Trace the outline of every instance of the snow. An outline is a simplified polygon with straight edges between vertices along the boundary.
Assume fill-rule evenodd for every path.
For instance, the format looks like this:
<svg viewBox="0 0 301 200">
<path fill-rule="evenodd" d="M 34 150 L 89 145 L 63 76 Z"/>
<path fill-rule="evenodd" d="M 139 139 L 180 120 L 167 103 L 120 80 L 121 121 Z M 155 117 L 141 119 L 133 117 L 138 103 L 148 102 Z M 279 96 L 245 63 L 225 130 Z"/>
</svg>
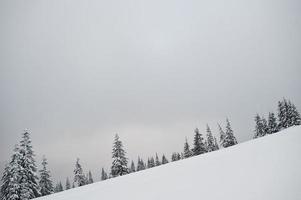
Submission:
<svg viewBox="0 0 301 200">
<path fill-rule="evenodd" d="M 44 197 L 38 198 L 38 200 L 97 200 L 101 199 L 110 200 L 128 199 L 159 200 L 171 199 L 175 200 L 192 199 L 221 200 L 219 199 L 244 200 L 266 200 L 301 199 L 301 158 L 301 126 L 296 127 L 292 127 L 278 133 L 249 141 L 238 145 L 217 151 L 160 166 L 120 177 L 96 183 Z"/>
</svg>

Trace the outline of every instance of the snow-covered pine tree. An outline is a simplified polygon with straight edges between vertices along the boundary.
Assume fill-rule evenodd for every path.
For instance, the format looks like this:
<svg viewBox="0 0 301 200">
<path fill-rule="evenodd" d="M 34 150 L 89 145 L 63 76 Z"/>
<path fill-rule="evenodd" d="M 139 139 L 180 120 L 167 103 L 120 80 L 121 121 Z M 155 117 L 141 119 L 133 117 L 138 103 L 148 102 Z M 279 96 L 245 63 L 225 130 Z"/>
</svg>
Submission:
<svg viewBox="0 0 301 200">
<path fill-rule="evenodd" d="M 198 128 L 195 129 L 194 142 L 193 144 L 194 146 L 192 150 L 194 156 L 197 155 L 203 154 L 203 153 L 207 152 L 205 144 L 203 140 L 203 138 Z"/>
<path fill-rule="evenodd" d="M 132 173 L 136 171 L 136 168 L 133 160 L 132 160 L 130 168 L 130 173 Z"/>
<path fill-rule="evenodd" d="M 226 133 L 225 131 L 226 136 L 223 141 L 222 144 L 222 145 L 224 148 L 238 144 L 237 143 L 237 141 L 233 133 L 233 131 L 231 127 L 231 125 L 227 117 L 226 122 Z"/>
<path fill-rule="evenodd" d="M 163 153 L 162 160 L 162 164 L 167 164 L 168 162 L 168 161 L 164 154 Z"/>
<path fill-rule="evenodd" d="M 146 169 L 146 165 L 142 158 L 140 159 L 141 163 L 141 169 L 144 170 Z"/>
<path fill-rule="evenodd" d="M 60 191 L 64 191 L 61 181 L 59 183 L 59 189 Z"/>
<path fill-rule="evenodd" d="M 269 134 L 269 129 L 267 120 L 263 117 L 261 118 L 262 120 L 263 129 L 264 133 L 264 136 L 268 134 Z"/>
<path fill-rule="evenodd" d="M 47 168 L 47 164 L 48 164 L 47 160 L 45 156 L 43 156 L 42 163 L 42 168 L 43 169 L 39 170 L 40 174 L 40 178 L 39 182 L 41 195 L 42 196 L 48 195 L 53 193 L 54 191 L 53 184 L 51 178 L 50 172 Z"/>
<path fill-rule="evenodd" d="M 155 167 L 155 161 L 153 157 L 151 157 L 150 160 L 150 168 Z"/>
<path fill-rule="evenodd" d="M 137 171 L 145 170 L 146 168 L 146 167 L 143 160 L 139 157 L 138 158 Z"/>
<path fill-rule="evenodd" d="M 58 182 L 55 187 L 54 189 L 55 193 L 62 192 L 63 191 L 63 187 L 61 182 Z"/>
<path fill-rule="evenodd" d="M 108 176 L 103 167 L 102 169 L 101 176 L 101 180 L 105 180 L 108 179 Z"/>
<path fill-rule="evenodd" d="M 289 110 L 289 120 L 290 118 L 289 122 L 290 122 L 289 126 L 301 125 L 301 118 L 299 113 L 295 105 L 290 101 L 288 102 Z"/>
<path fill-rule="evenodd" d="M 215 150 L 219 150 L 219 146 L 217 142 L 217 140 L 214 136 L 214 146 Z"/>
<path fill-rule="evenodd" d="M 94 182 L 91 171 L 89 171 L 88 174 L 88 184 L 90 184 Z"/>
<path fill-rule="evenodd" d="M 172 156 L 171 158 L 172 162 L 180 160 L 181 158 L 180 154 L 176 152 L 174 152 L 173 151 Z"/>
<path fill-rule="evenodd" d="M 40 196 L 40 189 L 38 181 L 37 170 L 37 169 L 34 157 L 35 156 L 31 142 L 30 135 L 28 131 L 24 131 L 22 135 L 22 139 L 20 142 L 20 155 L 21 153 L 20 162 L 21 167 L 22 165 L 21 172 L 20 189 L 21 193 L 20 195 L 20 199 L 32 199 Z"/>
<path fill-rule="evenodd" d="M 155 166 L 157 166 L 161 165 L 161 161 L 160 163 L 157 153 L 156 152 L 155 161 Z"/>
<path fill-rule="evenodd" d="M 2 178 L 1 193 L 2 195 L 1 200 L 20 200 L 21 195 L 20 192 L 20 188 L 21 170 L 22 166 L 20 164 L 20 160 L 21 154 L 20 154 L 18 145 L 16 145 L 14 149 L 14 152 L 12 156 L 12 160 L 5 167 Z"/>
<path fill-rule="evenodd" d="M 151 168 L 155 166 L 155 162 L 153 157 L 149 158 L 148 159 L 147 164 L 147 168 Z"/>
<path fill-rule="evenodd" d="M 184 148 L 183 157 L 184 159 L 192 156 L 192 153 L 190 149 L 189 145 L 187 141 L 187 138 L 185 138 Z"/>
<path fill-rule="evenodd" d="M 86 178 L 81 165 L 79 162 L 79 158 L 77 158 L 74 171 L 74 183 L 76 183 L 78 187 L 82 186 L 86 184 Z"/>
<path fill-rule="evenodd" d="M 113 159 L 111 169 L 111 173 L 113 177 L 120 176 L 124 175 L 129 173 L 129 168 L 128 170 L 127 164 L 128 162 L 126 156 L 125 158 L 125 153 L 126 153 L 123 148 L 122 142 L 120 140 L 118 135 L 116 133 L 114 143 L 113 142 L 112 158 Z"/>
<path fill-rule="evenodd" d="M 66 190 L 71 189 L 71 186 L 69 178 L 67 176 L 66 181 L 65 188 Z"/>
<path fill-rule="evenodd" d="M 224 140 L 226 137 L 226 135 L 222 128 L 220 124 L 219 123 L 217 124 L 218 126 L 220 137 L 220 144 L 223 148 L 223 144 L 222 146 Z"/>
<path fill-rule="evenodd" d="M 272 112 L 270 112 L 268 116 L 268 134 L 272 134 L 278 132 L 278 127 L 277 120 L 274 113 Z"/>
<path fill-rule="evenodd" d="M 214 139 L 210 128 L 208 124 L 206 126 L 206 131 L 207 135 L 206 133 L 207 141 L 207 151 L 210 152 L 216 150 L 215 148 Z"/>
<path fill-rule="evenodd" d="M 278 125 L 278 129 L 281 130 L 289 127 L 289 121 L 288 116 L 289 108 L 287 100 L 285 98 L 281 101 L 278 101 L 278 121 L 279 121 Z"/>
<path fill-rule="evenodd" d="M 255 127 L 254 134 L 254 138 L 256 138 L 264 136 L 264 128 L 261 117 L 257 114 L 256 115 L 254 119 L 255 119 Z"/>
</svg>

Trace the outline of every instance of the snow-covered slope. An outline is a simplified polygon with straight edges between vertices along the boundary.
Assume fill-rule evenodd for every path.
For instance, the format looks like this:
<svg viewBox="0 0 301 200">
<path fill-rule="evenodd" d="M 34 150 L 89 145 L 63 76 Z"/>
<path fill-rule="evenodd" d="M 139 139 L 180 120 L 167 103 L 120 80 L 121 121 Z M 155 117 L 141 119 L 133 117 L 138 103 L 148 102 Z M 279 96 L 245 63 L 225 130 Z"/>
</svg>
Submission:
<svg viewBox="0 0 301 200">
<path fill-rule="evenodd" d="M 301 126 L 290 128 L 275 134 L 247 142 L 225 149 L 161 166 L 132 174 L 77 188 L 38 199 L 43 200 L 118 200 L 122 199 L 135 200 L 162 200 L 170 199 L 174 200 L 193 199 L 219 200 L 223 199 L 236 200 L 296 200 L 301 199 Z"/>
</svg>

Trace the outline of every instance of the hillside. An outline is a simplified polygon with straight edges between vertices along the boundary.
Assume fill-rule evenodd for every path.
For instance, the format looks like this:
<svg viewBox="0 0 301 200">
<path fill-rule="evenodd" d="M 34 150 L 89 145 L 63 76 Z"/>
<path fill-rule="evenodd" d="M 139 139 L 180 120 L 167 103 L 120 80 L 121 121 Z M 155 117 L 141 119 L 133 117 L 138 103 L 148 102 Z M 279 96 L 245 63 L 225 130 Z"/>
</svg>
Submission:
<svg viewBox="0 0 301 200">
<path fill-rule="evenodd" d="M 280 200 L 287 199 L 294 200 L 301 199 L 301 192 L 300 188 L 301 182 L 301 126 L 290 128 L 275 134 L 247 142 L 225 149 L 199 156 L 175 162 L 169 164 L 128 175 L 89 185 L 44 197 L 38 198 L 38 200 L 100 200 L 98 199 L 113 200 L 127 199 L 134 200 L 161 200 L 171 199 L 175 200 L 192 199 L 221 200 L 219 199 L 244 200 Z"/>
</svg>

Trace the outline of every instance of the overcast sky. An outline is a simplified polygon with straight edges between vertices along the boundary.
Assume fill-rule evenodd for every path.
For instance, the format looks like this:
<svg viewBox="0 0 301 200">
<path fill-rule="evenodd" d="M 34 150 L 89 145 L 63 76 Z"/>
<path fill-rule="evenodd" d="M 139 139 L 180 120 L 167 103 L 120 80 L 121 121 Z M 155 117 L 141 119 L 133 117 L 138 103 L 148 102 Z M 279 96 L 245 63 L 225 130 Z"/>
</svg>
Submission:
<svg viewBox="0 0 301 200">
<path fill-rule="evenodd" d="M 34 149 L 37 155 L 36 159 L 39 164 L 43 154 L 47 156 L 53 177 L 64 181 L 67 176 L 71 177 L 76 157 L 80 158 L 85 171 L 91 169 L 95 179 L 99 179 L 101 167 L 109 168 L 111 163 L 111 150 L 114 134 L 118 133 L 123 141 L 129 158 L 137 160 L 138 154 L 145 159 L 150 155 L 166 153 L 170 160 L 170 154 L 174 151 L 182 151 L 185 137 L 192 143 L 194 129 L 198 127 L 204 134 L 207 122 L 217 137 L 217 122 L 224 126 L 226 116 L 230 119 L 236 138 L 241 142 L 252 139 L 254 126 L 253 118 L 256 113 L 265 115 L 270 111 L 276 111 L 277 103 L 284 96 L 293 101 L 300 111 L 301 107 L 301 2 L 297 0 L 251 0 L 247 1 L 223 0 L 186 0 L 148 0 L 80 1 L 76 0 L 28 1 L 0 0 L 0 167 L 1 171 L 11 155 L 13 147 L 20 139 L 22 131 L 27 128 L 31 131 Z"/>
</svg>

